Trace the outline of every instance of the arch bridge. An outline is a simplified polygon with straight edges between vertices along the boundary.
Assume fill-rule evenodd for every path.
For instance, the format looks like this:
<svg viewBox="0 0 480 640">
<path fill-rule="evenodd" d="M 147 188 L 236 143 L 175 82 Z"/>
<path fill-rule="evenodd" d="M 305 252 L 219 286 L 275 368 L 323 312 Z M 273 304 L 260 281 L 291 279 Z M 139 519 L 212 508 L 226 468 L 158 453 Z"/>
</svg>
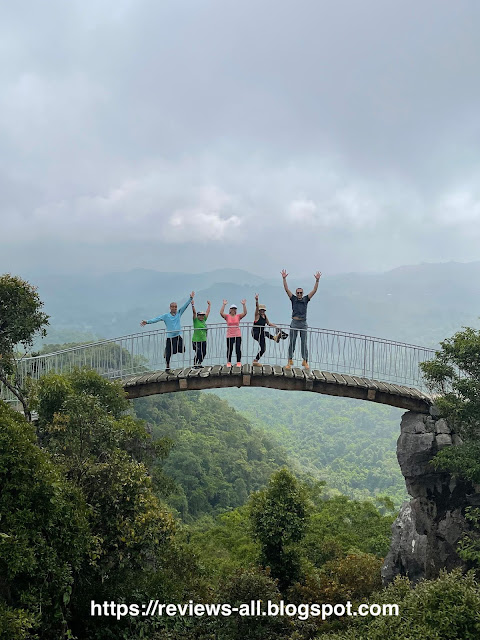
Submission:
<svg viewBox="0 0 480 640">
<path fill-rule="evenodd" d="M 21 358 L 17 363 L 19 380 L 30 378 L 37 379 L 48 372 L 65 373 L 79 367 L 89 367 L 107 378 L 121 382 L 129 398 L 134 398 L 178 391 L 227 387 L 262 387 L 290 390 L 303 390 L 337 396 L 356 398 L 390 405 L 426 414 L 433 400 L 427 391 L 418 365 L 435 357 L 435 351 L 424 347 L 363 335 L 327 329 L 312 328 L 306 329 L 310 369 L 306 370 L 295 365 L 290 369 L 285 368 L 289 338 L 276 341 L 267 337 L 266 351 L 258 367 L 251 364 L 259 348 L 259 343 L 252 338 L 252 323 L 242 323 L 242 366 L 226 367 L 226 327 L 224 323 L 208 325 L 207 333 L 207 354 L 200 368 L 193 367 L 192 328 L 183 329 L 184 352 L 172 356 L 171 370 L 165 371 L 164 353 L 167 337 L 166 329 L 148 330 L 115 339 L 80 345 L 51 353 Z M 11 402 L 14 398 L 7 389 L 0 387 L 0 398 Z M 289 332 L 289 326 L 278 325 L 278 329 L 266 327 L 272 337 L 279 331 Z M 300 337 L 295 351 L 300 356 Z"/>
</svg>

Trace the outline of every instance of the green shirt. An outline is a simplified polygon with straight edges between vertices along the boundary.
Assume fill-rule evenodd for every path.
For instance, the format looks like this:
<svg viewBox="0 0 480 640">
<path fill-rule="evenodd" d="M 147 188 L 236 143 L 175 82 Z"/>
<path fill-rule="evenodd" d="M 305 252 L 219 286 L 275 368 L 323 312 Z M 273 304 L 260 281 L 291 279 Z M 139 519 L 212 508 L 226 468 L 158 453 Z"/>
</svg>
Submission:
<svg viewBox="0 0 480 640">
<path fill-rule="evenodd" d="M 192 342 L 205 342 L 207 338 L 206 334 L 207 332 L 206 323 L 206 319 L 202 320 L 198 319 L 196 316 L 193 320 L 193 324 L 194 330 L 192 338 Z"/>
</svg>

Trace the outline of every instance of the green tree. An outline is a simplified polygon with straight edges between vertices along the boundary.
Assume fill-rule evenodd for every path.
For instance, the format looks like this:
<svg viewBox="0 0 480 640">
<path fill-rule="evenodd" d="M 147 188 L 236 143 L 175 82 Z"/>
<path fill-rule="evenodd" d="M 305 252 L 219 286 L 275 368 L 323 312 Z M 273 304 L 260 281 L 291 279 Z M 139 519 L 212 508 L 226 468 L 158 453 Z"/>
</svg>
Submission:
<svg viewBox="0 0 480 640">
<path fill-rule="evenodd" d="M 27 612 L 23 609 L 15 609 L 7 606 L 0 601 L 0 638 L 4 638 L 10 640 L 29 640 L 32 638 L 31 631 L 36 625 L 36 619 L 34 615 Z"/>
<path fill-rule="evenodd" d="M 148 596 L 148 584 L 165 565 L 165 555 L 171 553 L 169 547 L 175 528 L 172 516 L 162 505 L 156 495 L 148 469 L 156 455 L 157 447 L 141 422 L 126 412 L 129 406 L 121 387 L 104 379 L 94 371 L 78 370 L 64 376 L 50 374 L 42 378 L 38 386 L 36 405 L 39 416 L 39 431 L 43 445 L 51 454 L 70 482 L 80 490 L 89 508 L 88 518 L 92 550 L 76 580 L 72 596 L 72 630 L 92 638 L 111 637 L 110 621 L 106 619 L 84 619 L 91 599 L 97 602 L 131 600 L 140 601 Z M 164 593 L 156 592 L 156 597 L 168 596 L 168 585 L 163 585 Z"/>
<path fill-rule="evenodd" d="M 268 571 L 264 571 L 258 569 L 240 569 L 221 584 L 217 597 L 217 602 L 226 602 L 237 608 L 254 600 L 260 600 L 265 608 L 267 601 L 278 604 L 282 596 L 278 589 L 276 581 L 272 579 Z M 236 614 L 229 617 L 214 619 L 213 629 L 217 630 L 218 637 L 224 637 L 230 640 L 242 640 L 246 638 L 253 640 L 287 640 L 294 626 L 288 617 L 276 616 L 243 616 Z"/>
<path fill-rule="evenodd" d="M 31 638 L 31 631 L 37 631 L 42 638 L 61 637 L 66 632 L 70 613 L 70 598 L 75 579 L 91 549 L 91 542 L 86 503 L 80 491 L 67 482 L 48 454 L 37 446 L 34 428 L 19 414 L 0 402 L 0 601 L 4 603 L 0 608 L 0 638 Z"/>
<path fill-rule="evenodd" d="M 475 640 L 480 637 L 480 586 L 472 574 L 462 575 L 459 569 L 450 573 L 442 572 L 437 580 L 424 580 L 413 588 L 407 578 L 398 578 L 386 588 L 372 595 L 369 602 L 380 604 L 398 604 L 399 615 L 389 616 L 380 615 L 375 616 L 342 618 L 342 623 L 347 627 L 344 631 L 317 637 L 332 640 L 411 640 L 419 638 L 423 640 Z"/>
<path fill-rule="evenodd" d="M 252 568 L 256 566 L 260 549 L 258 544 L 253 541 L 251 531 L 249 514 L 247 504 L 230 511 L 219 515 L 214 519 L 207 516 L 184 528 L 183 535 L 187 540 L 191 550 L 201 556 L 203 565 L 209 570 L 211 584 L 217 584 L 220 579 L 227 580 L 229 576 L 241 569 Z"/>
<path fill-rule="evenodd" d="M 48 323 L 48 316 L 42 311 L 43 303 L 40 299 L 35 287 L 18 277 L 7 274 L 0 277 L 0 381 L 19 401 L 23 407 L 24 413 L 28 420 L 31 420 L 26 382 L 23 378 L 20 371 L 20 359 L 15 349 L 20 345 L 25 351 L 32 346 L 34 337 L 38 335 L 45 336 Z"/>
<path fill-rule="evenodd" d="M 250 514 L 252 525 L 253 535 L 259 541 L 261 548 L 261 562 L 264 567 L 269 567 L 273 578 L 279 579 L 279 587 L 282 592 L 301 577 L 301 565 L 299 552 L 296 543 L 300 542 L 305 535 L 307 524 L 307 498 L 305 490 L 299 483 L 290 471 L 284 468 L 275 473 L 272 477 L 266 489 L 252 495 L 250 503 Z"/>
<path fill-rule="evenodd" d="M 440 395 L 435 401 L 441 413 L 464 442 L 458 446 L 443 448 L 433 460 L 436 466 L 461 475 L 474 483 L 480 483 L 480 331 L 468 327 L 441 342 L 441 349 L 437 351 L 434 360 L 420 364 L 425 378 L 431 390 Z"/>
<path fill-rule="evenodd" d="M 320 567 L 325 563 L 352 553 L 372 554 L 380 558 L 384 558 L 390 548 L 391 534 L 391 526 L 395 515 L 381 515 L 373 503 L 366 501 L 362 502 L 351 500 L 345 496 L 336 496 L 328 500 L 321 500 L 315 503 L 315 507 L 312 511 L 307 532 L 302 542 L 302 547 L 307 558 L 315 567 Z"/>
</svg>

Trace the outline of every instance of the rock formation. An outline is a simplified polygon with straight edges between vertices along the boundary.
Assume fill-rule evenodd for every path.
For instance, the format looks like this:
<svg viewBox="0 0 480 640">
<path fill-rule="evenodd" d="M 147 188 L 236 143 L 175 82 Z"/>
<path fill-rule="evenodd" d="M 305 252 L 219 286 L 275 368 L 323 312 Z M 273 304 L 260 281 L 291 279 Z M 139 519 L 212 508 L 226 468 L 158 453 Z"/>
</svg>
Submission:
<svg viewBox="0 0 480 640">
<path fill-rule="evenodd" d="M 402 416 L 401 433 L 397 443 L 397 457 L 406 482 L 407 491 L 413 498 L 404 503 L 392 527 L 392 542 L 382 570 L 383 583 L 389 583 L 397 575 L 405 575 L 415 582 L 423 578 L 435 578 L 443 567 L 448 570 L 464 565 L 457 552 L 456 545 L 470 527 L 464 516 L 466 506 L 480 504 L 480 494 L 473 485 L 443 472 L 436 471 L 430 462 L 437 452 L 444 447 L 460 444 L 461 440 L 449 427 L 445 419 L 439 417 L 436 407 L 432 405 L 429 416 L 409 411 Z"/>
</svg>

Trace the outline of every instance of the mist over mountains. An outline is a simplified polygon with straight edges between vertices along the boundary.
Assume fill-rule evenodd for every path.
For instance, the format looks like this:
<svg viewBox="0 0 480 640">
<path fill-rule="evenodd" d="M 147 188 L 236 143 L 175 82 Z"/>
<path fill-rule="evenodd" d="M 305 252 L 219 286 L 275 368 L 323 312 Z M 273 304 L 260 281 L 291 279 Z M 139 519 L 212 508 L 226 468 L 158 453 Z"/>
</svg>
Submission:
<svg viewBox="0 0 480 640">
<path fill-rule="evenodd" d="M 208 298 L 212 303 L 211 322 L 221 321 L 218 314 L 223 297 L 239 305 L 242 298 L 247 298 L 248 320 L 253 322 L 254 294 L 259 293 L 261 302 L 267 305 L 268 315 L 273 322 L 288 323 L 290 318 L 290 305 L 283 288 L 280 273 L 276 279 L 240 269 L 228 268 L 204 273 L 165 273 L 143 269 L 100 275 L 20 274 L 38 287 L 39 295 L 45 303 L 45 310 L 51 317 L 47 342 L 60 342 L 91 337 L 110 338 L 140 331 L 139 322 L 166 312 L 171 301 L 184 302 L 192 289 L 196 291 L 197 307 L 205 306 Z M 480 262 L 464 263 L 444 263 L 403 266 L 384 273 L 352 273 L 322 277 L 317 294 L 309 306 L 309 326 L 342 330 L 429 346 L 433 346 L 465 325 L 477 327 L 480 304 Z M 314 285 L 313 275 L 299 277 L 301 266 L 289 270 L 288 284 L 291 290 L 300 285 L 308 293 Z M 191 321 L 188 310 L 182 322 L 186 325 Z"/>
</svg>

